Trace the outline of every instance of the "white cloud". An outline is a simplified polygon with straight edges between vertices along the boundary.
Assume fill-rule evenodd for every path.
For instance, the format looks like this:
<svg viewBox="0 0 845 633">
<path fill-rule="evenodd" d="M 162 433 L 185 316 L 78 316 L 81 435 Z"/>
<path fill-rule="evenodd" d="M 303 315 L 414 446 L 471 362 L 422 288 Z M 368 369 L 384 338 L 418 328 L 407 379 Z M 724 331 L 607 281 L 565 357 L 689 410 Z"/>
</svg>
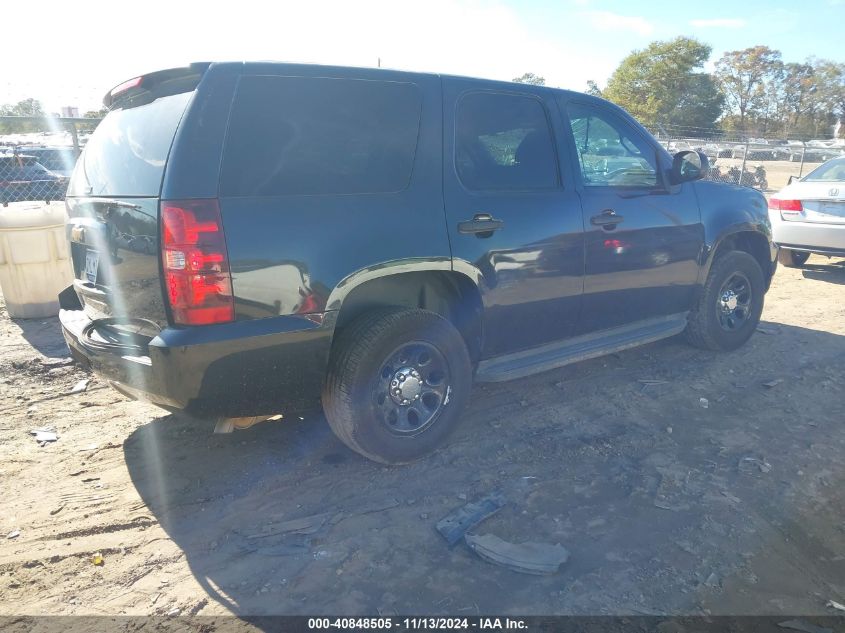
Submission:
<svg viewBox="0 0 845 633">
<path fill-rule="evenodd" d="M 714 18 L 710 19 L 694 19 L 689 21 L 690 25 L 697 28 L 714 28 L 739 29 L 746 26 L 746 20 L 739 18 Z"/>
<path fill-rule="evenodd" d="M 642 36 L 650 36 L 655 30 L 654 25 L 644 18 L 640 16 L 627 16 L 607 11 L 588 11 L 585 14 L 594 28 L 604 31 L 623 31 L 632 32 Z"/>
</svg>

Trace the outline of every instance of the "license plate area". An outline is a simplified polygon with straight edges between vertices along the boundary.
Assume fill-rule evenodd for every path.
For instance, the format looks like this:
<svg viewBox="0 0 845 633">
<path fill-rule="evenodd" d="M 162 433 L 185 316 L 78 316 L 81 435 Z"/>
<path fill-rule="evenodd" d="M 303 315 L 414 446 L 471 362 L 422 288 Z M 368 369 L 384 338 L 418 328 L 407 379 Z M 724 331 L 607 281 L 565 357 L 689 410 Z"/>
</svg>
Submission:
<svg viewBox="0 0 845 633">
<path fill-rule="evenodd" d="M 88 281 L 93 284 L 96 284 L 99 265 L 99 252 L 92 250 L 87 250 L 85 258 L 84 277 Z"/>
<path fill-rule="evenodd" d="M 845 216 L 845 202 L 823 202 L 820 211 L 825 214 L 829 215 L 840 216 Z"/>
</svg>

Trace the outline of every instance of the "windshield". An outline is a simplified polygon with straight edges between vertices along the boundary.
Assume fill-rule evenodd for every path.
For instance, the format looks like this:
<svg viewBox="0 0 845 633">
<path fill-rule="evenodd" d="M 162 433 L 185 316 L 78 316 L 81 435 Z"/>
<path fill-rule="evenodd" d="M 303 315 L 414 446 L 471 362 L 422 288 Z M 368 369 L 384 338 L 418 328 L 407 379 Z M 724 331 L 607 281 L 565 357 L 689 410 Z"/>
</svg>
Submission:
<svg viewBox="0 0 845 633">
<path fill-rule="evenodd" d="M 845 181 L 845 158 L 838 158 L 825 163 L 803 178 L 802 181 Z"/>
<path fill-rule="evenodd" d="M 179 123 L 193 92 L 184 92 L 178 94 L 162 97 L 144 105 L 112 111 L 105 117 L 89 140 L 72 178 L 69 195 L 151 196 L 159 195 L 166 160 Z"/>
</svg>

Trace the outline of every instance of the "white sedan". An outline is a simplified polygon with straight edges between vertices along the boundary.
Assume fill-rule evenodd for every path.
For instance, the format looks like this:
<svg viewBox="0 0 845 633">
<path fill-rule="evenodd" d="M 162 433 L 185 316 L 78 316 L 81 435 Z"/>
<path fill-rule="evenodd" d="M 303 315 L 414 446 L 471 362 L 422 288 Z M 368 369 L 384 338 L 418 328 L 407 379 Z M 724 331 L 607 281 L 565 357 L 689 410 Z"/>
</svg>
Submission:
<svg viewBox="0 0 845 633">
<path fill-rule="evenodd" d="M 779 262 L 788 267 L 801 267 L 812 252 L 830 256 L 845 256 L 845 156 L 826 162 L 799 180 L 793 182 L 769 199 L 769 212 L 773 233 L 773 241 L 780 247 Z"/>
</svg>

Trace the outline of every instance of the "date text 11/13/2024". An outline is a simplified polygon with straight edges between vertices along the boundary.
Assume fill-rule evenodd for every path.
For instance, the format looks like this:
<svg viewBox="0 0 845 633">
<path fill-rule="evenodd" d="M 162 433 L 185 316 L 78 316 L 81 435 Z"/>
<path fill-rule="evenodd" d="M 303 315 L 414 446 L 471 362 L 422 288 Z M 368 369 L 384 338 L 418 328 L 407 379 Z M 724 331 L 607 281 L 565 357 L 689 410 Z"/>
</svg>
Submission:
<svg viewBox="0 0 845 633">
<path fill-rule="evenodd" d="M 415 618 L 308 618 L 308 629 L 313 630 L 328 629 L 367 630 L 474 630 L 527 630 L 527 624 L 524 620 L 512 618 L 482 617 L 467 618 L 422 617 Z"/>
</svg>

